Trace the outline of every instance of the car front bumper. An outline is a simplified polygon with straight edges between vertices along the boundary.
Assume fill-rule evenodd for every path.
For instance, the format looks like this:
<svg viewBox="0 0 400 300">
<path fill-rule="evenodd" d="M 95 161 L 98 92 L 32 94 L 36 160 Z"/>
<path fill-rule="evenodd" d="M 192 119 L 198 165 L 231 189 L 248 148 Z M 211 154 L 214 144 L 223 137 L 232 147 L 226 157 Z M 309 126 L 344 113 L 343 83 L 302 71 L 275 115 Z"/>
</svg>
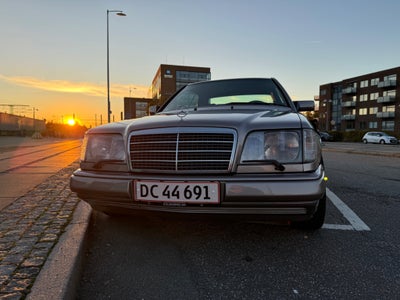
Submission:
<svg viewBox="0 0 400 300">
<path fill-rule="evenodd" d="M 90 172 L 79 169 L 74 172 L 70 180 L 70 186 L 72 191 L 77 193 L 78 197 L 87 202 L 94 208 L 103 211 L 116 212 L 161 212 L 209 215 L 239 215 L 257 217 L 269 219 L 281 219 L 297 221 L 309 219 L 314 213 L 320 200 L 324 197 L 326 188 L 324 169 L 321 165 L 315 172 L 306 173 L 257 174 L 236 174 L 232 176 L 180 176 L 176 175 L 164 176 L 157 176 L 130 174 L 123 175 L 119 174 Z M 221 202 L 217 204 L 176 204 L 161 202 L 153 203 L 134 201 L 133 180 L 176 181 L 216 181 L 220 183 Z"/>
</svg>

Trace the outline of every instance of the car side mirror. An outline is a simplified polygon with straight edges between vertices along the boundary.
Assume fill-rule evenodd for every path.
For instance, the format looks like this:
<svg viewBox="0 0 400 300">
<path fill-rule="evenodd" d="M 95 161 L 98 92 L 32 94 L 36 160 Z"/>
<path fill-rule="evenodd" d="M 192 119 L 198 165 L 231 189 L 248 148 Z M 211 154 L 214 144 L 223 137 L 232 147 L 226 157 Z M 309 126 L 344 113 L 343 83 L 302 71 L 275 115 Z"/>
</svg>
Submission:
<svg viewBox="0 0 400 300">
<path fill-rule="evenodd" d="M 301 101 L 294 101 L 294 104 L 298 112 L 299 111 L 314 111 L 315 109 L 315 104 L 313 100 L 303 100 Z"/>
<path fill-rule="evenodd" d="M 157 105 L 152 105 L 154 106 L 150 106 L 149 109 L 149 114 L 151 115 L 155 115 L 157 111 L 160 107 Z"/>
</svg>

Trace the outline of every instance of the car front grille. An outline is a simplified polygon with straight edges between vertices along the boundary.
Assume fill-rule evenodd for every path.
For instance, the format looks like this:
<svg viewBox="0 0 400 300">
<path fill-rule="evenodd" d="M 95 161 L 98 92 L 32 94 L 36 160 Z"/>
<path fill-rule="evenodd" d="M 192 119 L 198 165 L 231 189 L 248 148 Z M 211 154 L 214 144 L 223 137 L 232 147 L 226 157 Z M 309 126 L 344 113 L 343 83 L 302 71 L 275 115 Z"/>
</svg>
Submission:
<svg viewBox="0 0 400 300">
<path fill-rule="evenodd" d="M 132 171 L 139 172 L 185 172 L 192 173 L 202 171 L 209 173 L 218 172 L 229 172 L 233 155 L 233 151 L 236 140 L 235 132 L 231 130 L 224 130 L 206 129 L 191 131 L 185 130 L 171 129 L 169 130 L 157 130 L 162 132 L 157 134 L 154 130 L 150 131 L 146 130 L 132 133 L 130 137 L 129 149 Z"/>
</svg>

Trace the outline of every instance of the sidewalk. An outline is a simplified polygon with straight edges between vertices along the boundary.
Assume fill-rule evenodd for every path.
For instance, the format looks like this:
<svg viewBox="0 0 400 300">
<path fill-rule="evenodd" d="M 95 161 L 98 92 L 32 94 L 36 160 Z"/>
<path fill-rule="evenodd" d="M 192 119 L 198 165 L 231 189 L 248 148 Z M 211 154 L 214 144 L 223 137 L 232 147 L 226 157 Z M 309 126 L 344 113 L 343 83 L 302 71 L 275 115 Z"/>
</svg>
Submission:
<svg viewBox="0 0 400 300">
<path fill-rule="evenodd" d="M 59 277 L 47 278 L 45 286 L 41 283 L 40 292 L 35 288 L 39 281 L 35 281 L 38 276 L 52 268 L 49 255 L 53 251 L 51 257 L 60 253 L 54 253 L 56 249 L 60 250 L 59 243 L 63 240 L 62 236 L 69 232 L 77 223 L 84 230 L 74 237 L 70 237 L 68 253 L 63 253 L 65 259 L 63 264 L 56 264 L 57 271 L 61 274 L 66 272 L 79 256 L 84 234 L 90 218 L 91 209 L 78 199 L 69 189 L 69 178 L 73 170 L 77 168 L 78 164 L 74 163 L 51 177 L 1 211 L 0 220 L 0 299 L 25 299 L 35 282 L 33 289 L 44 297 L 37 297 L 31 296 L 32 299 L 57 299 L 58 297 L 46 297 L 51 290 L 50 285 L 56 283 L 61 285 L 56 288 L 60 296 L 69 291 L 62 290 L 62 285 L 68 285 L 73 278 L 73 273 L 66 274 L 61 282 Z M 78 220 L 74 217 L 74 213 L 80 214 Z"/>
<path fill-rule="evenodd" d="M 78 199 L 69 189 L 69 178 L 73 171 L 79 167 L 78 161 L 75 162 L 52 175 L 25 194 L 18 197 L 9 205 L 0 211 L 0 299 L 73 299 L 74 295 L 69 293 L 75 290 L 74 284 L 79 277 L 79 272 L 74 272 L 79 269 L 84 237 L 88 226 L 91 213 L 91 207 Z M 24 149 L 64 140 L 50 138 L 37 140 L 29 138 L 13 137 L 0 137 L 0 153 L 16 149 Z"/>
<path fill-rule="evenodd" d="M 396 145 L 367 144 L 361 143 L 333 142 L 323 142 L 323 148 L 322 146 L 323 151 L 335 152 L 339 152 L 359 154 L 378 156 L 395 157 L 400 157 L 400 144 Z"/>
</svg>

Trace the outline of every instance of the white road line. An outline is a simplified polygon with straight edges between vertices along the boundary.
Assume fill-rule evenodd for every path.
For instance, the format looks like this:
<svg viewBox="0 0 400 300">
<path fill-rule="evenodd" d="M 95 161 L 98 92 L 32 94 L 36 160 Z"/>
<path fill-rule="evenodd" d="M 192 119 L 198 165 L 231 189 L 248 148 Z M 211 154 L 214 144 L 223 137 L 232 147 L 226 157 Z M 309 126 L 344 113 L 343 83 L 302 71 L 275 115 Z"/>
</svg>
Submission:
<svg viewBox="0 0 400 300">
<path fill-rule="evenodd" d="M 327 188 L 326 192 L 327 196 L 330 200 L 350 223 L 352 225 L 329 224 L 324 224 L 322 228 L 330 229 L 347 230 L 366 231 L 370 231 L 370 229 L 352 210 L 337 196 L 331 191 Z"/>
<path fill-rule="evenodd" d="M 353 226 L 351 225 L 334 224 L 325 224 L 321 227 L 325 229 L 344 230 L 354 230 Z"/>
</svg>

